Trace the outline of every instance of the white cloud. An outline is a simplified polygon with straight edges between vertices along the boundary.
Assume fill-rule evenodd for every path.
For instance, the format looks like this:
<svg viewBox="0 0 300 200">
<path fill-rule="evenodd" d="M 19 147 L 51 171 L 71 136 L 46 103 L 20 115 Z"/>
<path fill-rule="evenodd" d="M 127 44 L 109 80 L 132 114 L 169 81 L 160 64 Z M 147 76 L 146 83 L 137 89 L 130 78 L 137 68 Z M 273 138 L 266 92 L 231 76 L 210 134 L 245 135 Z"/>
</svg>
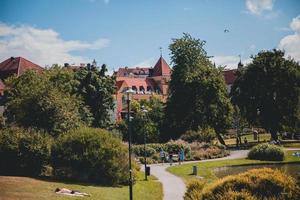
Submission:
<svg viewBox="0 0 300 200">
<path fill-rule="evenodd" d="M 40 29 L 26 25 L 17 26 L 9 25 L 4 23 L 0 23 L 0 59 L 1 61 L 9 57 L 14 56 L 21 56 L 27 58 L 32 61 L 42 66 L 47 65 L 51 65 L 55 63 L 62 64 L 66 62 L 70 63 L 74 63 L 89 62 L 91 59 L 81 56 L 77 56 L 72 54 L 73 51 L 95 50 L 107 47 L 110 41 L 107 39 L 102 38 L 90 43 L 88 42 L 77 40 L 69 40 L 67 41 L 60 38 L 58 33 L 51 29 Z"/>
<path fill-rule="evenodd" d="M 237 66 L 240 60 L 239 56 L 234 56 L 231 55 L 227 56 L 215 56 L 209 59 L 217 65 L 215 66 L 225 66 L 226 69 L 233 69 L 237 68 Z M 248 58 L 244 60 L 242 60 L 242 63 L 245 65 L 252 61 L 250 60 L 252 59 Z"/>
<path fill-rule="evenodd" d="M 294 31 L 294 34 L 288 35 L 281 39 L 280 44 L 279 42 L 278 48 L 285 51 L 287 57 L 288 56 L 289 56 L 293 58 L 297 61 L 300 61 L 300 15 L 296 17 L 295 17 L 290 24 L 290 28 Z"/>
<path fill-rule="evenodd" d="M 246 6 L 250 13 L 255 15 L 259 15 L 263 13 L 265 11 L 272 11 L 274 2 L 276 0 L 246 0 Z"/>
</svg>

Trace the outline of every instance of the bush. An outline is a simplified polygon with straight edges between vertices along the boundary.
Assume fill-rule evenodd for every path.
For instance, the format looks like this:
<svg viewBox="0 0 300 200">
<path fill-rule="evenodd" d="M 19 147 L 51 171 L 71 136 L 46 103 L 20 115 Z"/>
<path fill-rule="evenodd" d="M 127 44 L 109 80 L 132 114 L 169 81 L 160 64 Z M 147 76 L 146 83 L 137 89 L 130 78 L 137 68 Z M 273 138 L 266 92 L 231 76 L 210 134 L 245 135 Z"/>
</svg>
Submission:
<svg viewBox="0 0 300 200">
<path fill-rule="evenodd" d="M 207 188 L 204 188 L 202 195 L 202 199 L 210 200 L 227 199 L 249 199 L 247 200 L 264 199 L 284 200 L 288 199 L 295 200 L 300 198 L 299 187 L 296 183 L 295 179 L 278 170 L 273 170 L 269 168 L 264 168 L 260 169 L 253 169 L 243 173 L 236 175 L 232 176 L 228 176 L 215 182 Z"/>
<path fill-rule="evenodd" d="M 189 130 L 182 135 L 181 138 L 181 139 L 186 141 L 189 142 L 203 142 L 208 143 L 212 142 L 215 138 L 216 137 L 216 133 L 215 133 L 214 129 L 210 128 L 205 128 L 203 129 L 199 128 L 199 129 L 195 131 L 193 130 Z"/>
<path fill-rule="evenodd" d="M 169 153 L 173 153 L 177 154 L 181 149 L 183 149 L 186 157 L 188 157 L 190 154 L 191 150 L 190 145 L 186 142 L 182 140 L 178 139 L 180 140 L 173 141 L 175 140 L 171 140 L 167 143 L 166 144 L 166 149 L 168 152 Z"/>
<path fill-rule="evenodd" d="M 205 182 L 203 181 L 198 180 L 194 180 L 192 181 L 188 184 L 186 194 L 185 192 L 184 200 L 199 200 L 201 198 L 201 194 L 203 189 L 205 185 Z"/>
<path fill-rule="evenodd" d="M 117 138 L 105 130 L 92 128 L 79 128 L 63 135 L 58 138 L 52 150 L 52 161 L 55 175 L 59 178 L 76 180 L 81 181 L 90 181 L 103 184 L 115 185 L 120 184 L 127 184 L 129 175 L 128 164 L 128 155 L 127 146 L 121 143 L 121 140 Z"/>
<path fill-rule="evenodd" d="M 49 162 L 51 149 L 51 144 L 52 140 L 49 136 L 44 133 L 39 132 L 34 130 L 17 128 L 8 128 L 0 131 L 0 170 L 2 174 L 7 175 L 23 175 L 36 176 L 40 175 L 44 168 Z"/>
<path fill-rule="evenodd" d="M 144 150 L 144 145 L 134 145 L 132 148 L 132 152 L 137 156 L 143 156 L 145 155 Z M 156 152 L 157 151 L 153 148 L 147 145 L 146 146 L 146 157 L 149 157 L 155 154 Z"/>
<path fill-rule="evenodd" d="M 284 158 L 284 153 L 283 149 L 275 145 L 264 143 L 265 144 L 260 144 L 253 147 L 248 154 L 248 158 L 250 159 L 259 160 L 278 161 L 282 161 Z"/>
</svg>

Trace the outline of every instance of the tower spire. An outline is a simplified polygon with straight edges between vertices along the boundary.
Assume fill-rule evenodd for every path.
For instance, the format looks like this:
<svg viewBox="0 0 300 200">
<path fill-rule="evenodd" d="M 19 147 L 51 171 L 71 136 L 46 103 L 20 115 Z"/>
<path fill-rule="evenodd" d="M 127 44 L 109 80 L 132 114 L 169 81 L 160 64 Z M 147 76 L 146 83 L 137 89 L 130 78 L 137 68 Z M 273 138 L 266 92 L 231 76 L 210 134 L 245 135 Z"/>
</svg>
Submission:
<svg viewBox="0 0 300 200">
<path fill-rule="evenodd" d="M 160 51 L 160 57 L 162 57 L 162 47 L 159 47 Z"/>
</svg>

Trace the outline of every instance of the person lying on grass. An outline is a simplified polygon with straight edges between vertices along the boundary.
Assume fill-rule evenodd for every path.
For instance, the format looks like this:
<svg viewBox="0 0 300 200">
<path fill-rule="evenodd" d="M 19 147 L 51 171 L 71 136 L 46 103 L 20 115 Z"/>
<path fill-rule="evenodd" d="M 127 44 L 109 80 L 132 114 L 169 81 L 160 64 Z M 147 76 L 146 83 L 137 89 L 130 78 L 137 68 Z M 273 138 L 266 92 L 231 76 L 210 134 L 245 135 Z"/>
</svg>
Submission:
<svg viewBox="0 0 300 200">
<path fill-rule="evenodd" d="M 55 191 L 55 193 L 60 194 L 71 196 L 83 196 L 81 197 L 86 196 L 90 196 L 89 194 L 80 192 L 81 191 L 67 189 L 65 188 L 56 188 Z"/>
</svg>

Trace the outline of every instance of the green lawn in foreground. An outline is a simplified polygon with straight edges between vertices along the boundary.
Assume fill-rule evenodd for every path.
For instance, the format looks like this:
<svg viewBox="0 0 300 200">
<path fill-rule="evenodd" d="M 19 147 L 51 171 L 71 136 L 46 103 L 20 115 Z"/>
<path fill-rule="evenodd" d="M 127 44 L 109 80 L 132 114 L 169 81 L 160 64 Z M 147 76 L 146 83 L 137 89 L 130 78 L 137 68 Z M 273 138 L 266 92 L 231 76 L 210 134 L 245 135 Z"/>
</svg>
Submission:
<svg viewBox="0 0 300 200">
<path fill-rule="evenodd" d="M 293 151 L 287 151 L 286 154 L 285 160 L 280 162 L 268 161 L 250 160 L 245 158 L 243 159 L 226 160 L 218 161 L 203 162 L 180 165 L 175 166 L 167 168 L 168 171 L 184 179 L 184 180 L 187 184 L 190 180 L 197 178 L 195 176 L 191 175 L 193 166 L 197 166 L 198 168 L 198 176 L 203 176 L 206 181 L 211 182 L 217 179 L 212 170 L 215 168 L 224 166 L 245 165 L 261 164 L 276 163 L 300 162 L 300 158 L 292 156 Z"/>
<path fill-rule="evenodd" d="M 98 200 L 125 200 L 129 198 L 128 186 L 118 187 L 103 187 L 94 185 L 80 184 L 73 184 L 58 182 L 47 181 L 36 179 L 24 177 L 20 177 L 0 176 L 0 200 L 28 199 L 32 199 L 39 200 L 43 199 L 52 200 L 75 200 L 79 199 Z M 139 200 L 161 200 L 163 195 L 161 182 L 160 184 L 153 176 L 149 177 L 149 181 L 144 181 L 142 172 L 139 175 L 139 179 L 135 185 L 133 191 L 134 199 Z M 54 191 L 56 187 L 62 187 L 74 190 L 77 190 L 91 194 L 91 197 L 70 197 L 62 195 L 55 194 Z"/>
</svg>

